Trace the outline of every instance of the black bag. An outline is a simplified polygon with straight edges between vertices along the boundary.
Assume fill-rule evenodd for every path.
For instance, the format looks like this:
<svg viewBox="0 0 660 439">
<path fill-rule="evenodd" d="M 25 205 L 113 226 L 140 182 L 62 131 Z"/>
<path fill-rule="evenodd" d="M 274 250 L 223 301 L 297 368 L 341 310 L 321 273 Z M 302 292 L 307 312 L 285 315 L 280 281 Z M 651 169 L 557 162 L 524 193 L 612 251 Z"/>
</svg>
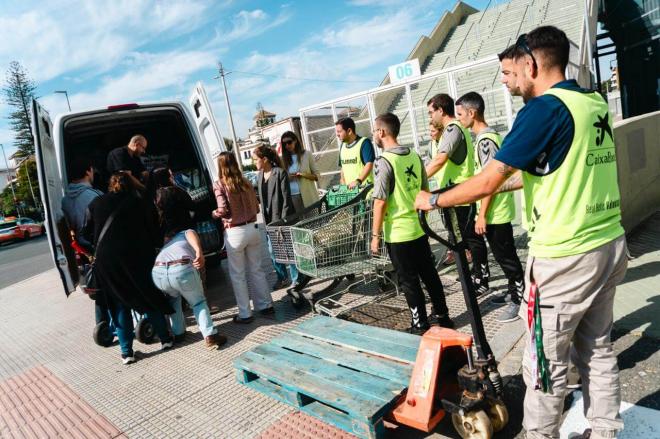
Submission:
<svg viewBox="0 0 660 439">
<path fill-rule="evenodd" d="M 95 273 L 95 254 L 88 264 L 84 264 L 81 268 L 80 286 L 82 291 L 86 294 L 93 300 L 96 298 L 96 295 L 100 290 Z M 96 244 L 95 253 L 97 252 L 103 238 L 120 209 L 118 207 L 107 219 L 100 234 Z"/>
</svg>

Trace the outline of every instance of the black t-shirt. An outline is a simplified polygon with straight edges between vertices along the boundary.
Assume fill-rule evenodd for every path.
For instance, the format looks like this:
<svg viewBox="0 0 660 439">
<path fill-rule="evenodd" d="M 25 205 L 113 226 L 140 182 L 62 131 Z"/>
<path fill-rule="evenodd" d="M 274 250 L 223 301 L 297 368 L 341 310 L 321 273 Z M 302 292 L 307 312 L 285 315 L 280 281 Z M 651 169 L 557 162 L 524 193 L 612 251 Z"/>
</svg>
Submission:
<svg viewBox="0 0 660 439">
<path fill-rule="evenodd" d="M 139 180 L 142 176 L 142 173 L 147 170 L 139 157 L 129 155 L 128 147 L 124 146 L 111 150 L 107 157 L 107 170 L 110 175 L 119 171 L 130 171 L 133 176 Z"/>
</svg>

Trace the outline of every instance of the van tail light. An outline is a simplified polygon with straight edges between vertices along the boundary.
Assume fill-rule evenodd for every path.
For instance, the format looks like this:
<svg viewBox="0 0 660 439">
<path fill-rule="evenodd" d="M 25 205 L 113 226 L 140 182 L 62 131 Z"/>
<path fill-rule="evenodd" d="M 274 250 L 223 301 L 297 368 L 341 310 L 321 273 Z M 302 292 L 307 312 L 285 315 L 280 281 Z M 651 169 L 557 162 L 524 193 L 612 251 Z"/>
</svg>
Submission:
<svg viewBox="0 0 660 439">
<path fill-rule="evenodd" d="M 134 109 L 139 107 L 140 106 L 136 103 L 129 103 L 127 104 L 112 105 L 106 108 L 110 111 L 124 110 L 129 109 Z"/>
</svg>

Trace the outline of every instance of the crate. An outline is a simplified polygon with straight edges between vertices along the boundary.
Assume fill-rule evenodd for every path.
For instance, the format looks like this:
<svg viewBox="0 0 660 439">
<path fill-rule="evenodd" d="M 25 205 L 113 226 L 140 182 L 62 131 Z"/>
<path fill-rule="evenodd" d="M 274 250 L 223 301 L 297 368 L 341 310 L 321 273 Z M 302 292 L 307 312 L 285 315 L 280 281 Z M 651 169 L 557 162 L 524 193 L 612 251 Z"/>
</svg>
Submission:
<svg viewBox="0 0 660 439">
<path fill-rule="evenodd" d="M 292 406 L 301 411 L 362 438 L 374 439 L 383 437 L 385 430 L 383 419 L 393 408 L 399 397 L 408 386 L 421 337 L 387 329 L 371 327 L 324 316 L 317 316 L 266 343 L 256 347 L 237 358 L 234 363 L 237 379 L 242 384 Z"/>
<path fill-rule="evenodd" d="M 353 188 L 355 189 L 349 189 L 347 185 L 333 185 L 327 192 L 325 196 L 327 200 L 328 205 L 332 208 L 338 207 L 343 205 L 347 203 L 356 197 L 364 188 L 358 187 Z"/>
<path fill-rule="evenodd" d="M 341 204 L 356 203 L 366 198 L 367 194 L 371 186 L 359 189 L 350 192 L 348 197 L 340 187 L 332 194 L 332 190 L 325 194 L 321 200 L 309 206 L 302 211 L 278 221 L 272 223 L 266 226 L 266 232 L 271 243 L 273 256 L 276 262 L 287 264 L 295 264 L 295 258 L 291 233 L 291 227 L 303 220 L 316 217 L 337 207 L 341 200 Z"/>
</svg>

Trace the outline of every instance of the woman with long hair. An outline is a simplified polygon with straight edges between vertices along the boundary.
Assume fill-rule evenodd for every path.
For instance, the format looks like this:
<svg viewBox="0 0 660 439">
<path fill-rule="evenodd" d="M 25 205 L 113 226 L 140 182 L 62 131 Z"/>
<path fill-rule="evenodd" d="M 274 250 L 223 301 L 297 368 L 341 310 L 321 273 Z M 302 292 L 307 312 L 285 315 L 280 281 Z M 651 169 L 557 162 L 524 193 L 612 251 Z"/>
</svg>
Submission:
<svg viewBox="0 0 660 439">
<path fill-rule="evenodd" d="M 156 286 L 167 295 L 177 317 L 172 319 L 172 329 L 175 335 L 185 334 L 185 323 L 183 316 L 181 298 L 185 299 L 191 307 L 208 349 L 217 349 L 227 341 L 226 337 L 219 334 L 214 326 L 204 293 L 203 283 L 200 273 L 204 267 L 205 261 L 200 240 L 195 230 L 190 227 L 175 232 L 161 250 L 157 257 L 152 272 L 152 278 Z M 178 211 L 185 211 L 185 206 L 179 193 L 180 189 L 174 186 L 165 186 L 158 189 L 156 193 L 156 205 L 163 224 L 174 224 L 172 216 L 176 216 Z"/>
<path fill-rule="evenodd" d="M 222 152 L 217 159 L 219 180 L 214 183 L 214 191 L 218 208 L 212 212 L 213 218 L 221 218 L 223 222 L 230 277 L 239 312 L 232 320 L 236 323 L 250 323 L 254 319 L 250 302 L 251 298 L 255 310 L 264 315 L 275 314 L 270 290 L 262 266 L 262 241 L 256 220 L 259 209 L 256 193 L 248 180 L 244 177 L 239 168 L 234 155 L 228 152 Z"/>
<path fill-rule="evenodd" d="M 113 174 L 110 179 L 108 193 L 97 198 L 89 204 L 88 222 L 83 233 L 95 247 L 95 271 L 101 291 L 100 295 L 107 305 L 116 327 L 121 351 L 122 361 L 126 365 L 136 361 L 132 345 L 134 334 L 134 329 L 131 310 L 144 314 L 150 321 L 160 339 L 163 350 L 172 347 L 173 341 L 167 327 L 164 314 L 171 314 L 173 311 L 166 298 L 156 287 L 151 278 L 151 269 L 155 263 L 156 249 L 163 244 L 154 207 L 150 201 L 138 196 L 130 175 L 122 172 Z M 109 226 L 99 242 L 99 238 L 108 220 L 114 214 Z"/>
<path fill-rule="evenodd" d="M 288 175 L 280 158 L 272 148 L 262 145 L 252 150 L 252 158 L 258 171 L 257 185 L 265 224 L 269 224 L 294 214 L 295 211 L 291 197 Z M 271 240 L 267 239 L 272 261 L 278 279 L 273 289 L 280 289 L 288 285 L 287 266 L 290 273 L 292 288 L 297 288 L 307 283 L 309 278 L 303 274 L 299 274 L 294 264 L 288 265 L 276 262 L 273 253 Z"/>
<path fill-rule="evenodd" d="M 291 131 L 287 131 L 281 135 L 282 155 L 282 160 L 289 177 L 291 197 L 296 212 L 300 212 L 306 207 L 318 201 L 319 197 L 315 182 L 318 181 L 318 174 L 312 154 L 306 151 L 303 147 L 297 135 Z"/>
</svg>

